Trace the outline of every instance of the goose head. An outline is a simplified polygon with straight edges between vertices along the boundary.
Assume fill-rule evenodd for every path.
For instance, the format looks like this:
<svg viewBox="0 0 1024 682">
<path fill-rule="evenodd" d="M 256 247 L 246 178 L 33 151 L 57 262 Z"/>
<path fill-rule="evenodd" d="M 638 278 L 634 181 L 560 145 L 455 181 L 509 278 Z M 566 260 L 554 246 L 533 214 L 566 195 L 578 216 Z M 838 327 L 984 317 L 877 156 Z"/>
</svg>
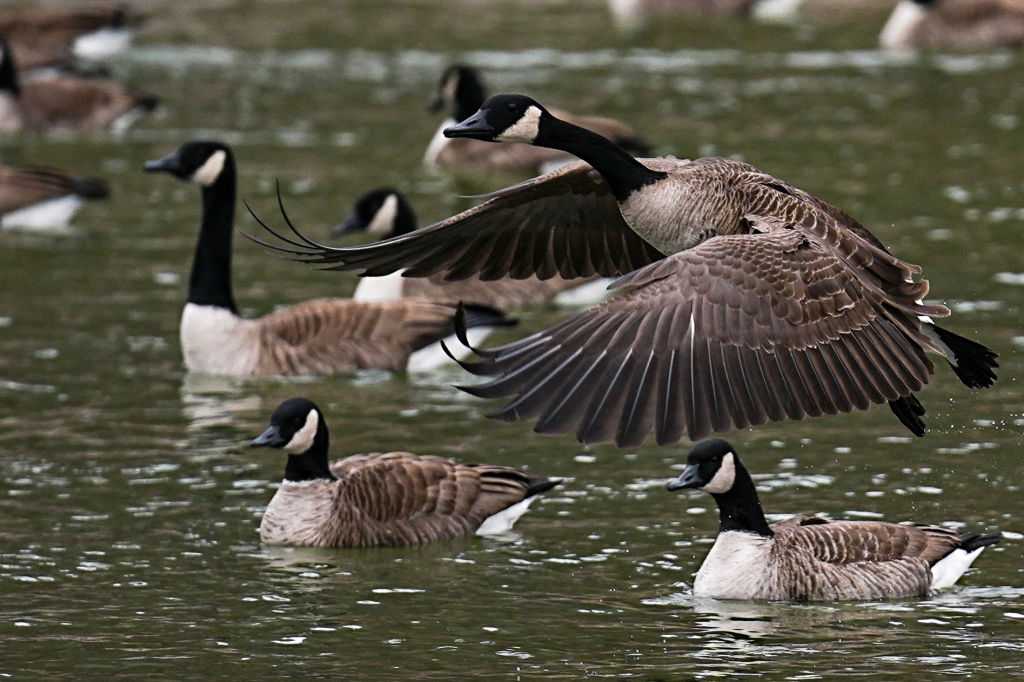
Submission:
<svg viewBox="0 0 1024 682">
<path fill-rule="evenodd" d="M 737 468 L 739 461 L 732 446 L 726 441 L 719 439 L 712 439 L 701 442 L 692 449 L 687 458 L 687 465 L 679 476 L 668 483 L 666 487 L 670 491 L 685 489 L 698 489 L 717 495 L 728 493 L 736 482 Z"/>
<path fill-rule="evenodd" d="M 486 98 L 486 91 L 478 71 L 474 68 L 461 64 L 452 64 L 445 69 L 439 81 L 433 98 L 428 106 L 429 111 L 436 113 L 442 111 L 446 111 L 457 121 L 462 120 L 470 115 L 479 108 Z"/>
<path fill-rule="evenodd" d="M 14 56 L 9 44 L 3 36 L 0 36 L 0 92 L 5 92 L 10 94 L 16 96 L 20 93 L 20 88 Z"/>
<path fill-rule="evenodd" d="M 282 450 L 289 455 L 285 473 L 285 481 L 303 481 L 321 479 L 334 479 L 328 467 L 329 434 L 325 420 L 319 408 L 310 400 L 303 398 L 292 398 L 281 403 L 271 416 L 269 425 L 262 433 L 250 442 L 250 447 L 268 447 Z"/>
<path fill-rule="evenodd" d="M 167 172 L 184 181 L 190 181 L 205 187 L 212 187 L 223 177 L 228 175 L 227 171 L 233 168 L 233 157 L 230 149 L 226 144 L 215 141 L 200 141 L 187 142 L 174 152 L 156 160 L 147 161 L 144 166 L 145 172 Z"/>
<path fill-rule="evenodd" d="M 523 95 L 509 94 L 500 94 L 487 99 L 475 114 L 455 125 L 447 128 L 442 132 L 448 138 L 470 138 L 494 142 L 516 142 L 543 145 L 546 133 L 556 119 L 540 104 L 531 98 Z"/>
<path fill-rule="evenodd" d="M 358 198 L 354 204 L 351 214 L 341 223 L 332 228 L 332 234 L 336 236 L 354 232 L 364 232 L 382 239 L 408 234 L 416 229 L 416 217 L 408 201 L 402 193 L 390 187 L 383 187 L 369 191 Z"/>
</svg>

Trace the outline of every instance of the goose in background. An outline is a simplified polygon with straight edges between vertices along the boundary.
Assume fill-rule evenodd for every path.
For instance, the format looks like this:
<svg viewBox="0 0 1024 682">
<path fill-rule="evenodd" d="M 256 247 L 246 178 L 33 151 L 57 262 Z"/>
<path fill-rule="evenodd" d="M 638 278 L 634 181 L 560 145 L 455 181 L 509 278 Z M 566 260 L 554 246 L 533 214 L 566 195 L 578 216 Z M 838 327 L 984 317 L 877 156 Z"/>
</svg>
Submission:
<svg viewBox="0 0 1024 682">
<path fill-rule="evenodd" d="M 42 167 L 19 167 L 0 164 L 0 227 L 7 228 L 34 229 L 65 228 L 84 201 L 104 199 L 109 196 L 109 187 L 103 179 L 76 177 L 55 169 Z"/>
<path fill-rule="evenodd" d="M 1000 534 L 960 536 L 956 531 L 936 526 L 908 525 L 871 521 L 830 521 L 815 517 L 794 517 L 769 525 L 764 515 L 752 478 L 730 443 L 716 439 L 700 443 L 688 454 L 687 465 L 679 477 L 667 483 L 668 490 L 697 489 L 710 493 L 718 506 L 720 518 L 719 535 L 696 575 L 693 587 L 694 596 L 722 599 L 803 601 L 872 600 L 928 596 L 933 591 L 952 587 L 986 547 L 999 542 Z"/>
<path fill-rule="evenodd" d="M 453 306 L 414 300 L 373 303 L 363 303 L 345 299 L 316 299 L 275 311 L 257 319 L 244 319 L 238 313 L 231 285 L 231 257 L 236 197 L 236 167 L 231 148 L 219 142 L 193 141 L 161 159 L 145 163 L 147 172 L 165 172 L 201 186 L 203 213 L 191 272 L 188 296 L 179 328 L 186 369 L 202 373 L 250 376 L 329 374 L 369 368 L 416 371 L 434 368 L 443 356 L 434 343 L 452 332 Z M 513 323 L 496 310 L 473 305 L 471 325 L 489 328 Z"/>
<path fill-rule="evenodd" d="M 58 75 L 35 78 L 23 81 L 19 78 L 16 61 L 6 40 L 0 36 L 0 132 L 68 130 L 77 131 L 95 131 L 109 128 L 118 133 L 131 126 L 140 116 L 155 109 L 159 100 L 152 95 L 133 92 L 118 82 L 107 80 Z"/>
<path fill-rule="evenodd" d="M 686 14 L 701 17 L 732 16 L 746 17 L 750 14 L 753 6 L 757 5 L 759 0 L 608 0 L 608 7 L 616 26 L 625 29 L 635 29 L 643 25 L 652 17 L 680 14 Z"/>
<path fill-rule="evenodd" d="M 0 35 L 6 36 L 21 68 L 25 70 L 56 66 L 66 66 L 74 58 L 97 60 L 105 59 L 127 48 L 133 39 L 134 30 L 141 18 L 123 4 L 107 4 L 71 7 L 57 6 L 36 7 L 20 6 L 0 9 Z"/>
<path fill-rule="evenodd" d="M 898 0 L 756 0 L 752 6 L 751 15 L 756 21 L 782 23 L 792 23 L 804 18 L 836 21 L 858 15 L 865 16 L 890 10 Z"/>
<path fill-rule="evenodd" d="M 938 326 L 932 318 L 950 315 L 947 307 L 923 303 L 928 281 L 915 281 L 922 268 L 895 258 L 867 228 L 832 205 L 748 164 L 728 159 L 637 159 L 604 137 L 559 119 L 534 100 L 521 95 L 499 95 L 445 134 L 485 141 L 513 141 L 557 148 L 577 155 L 588 163 L 576 163 L 498 192 L 481 205 L 413 233 L 365 246 L 336 248 L 310 242 L 277 246 L 296 260 L 377 277 L 404 267 L 406 276 L 482 277 L 621 276 L 612 288 L 619 294 L 552 327 L 495 349 L 477 351 L 483 360 L 465 368 L 492 381 L 463 389 L 479 397 L 514 397 L 497 416 L 509 420 L 537 418 L 535 430 L 542 433 L 574 432 L 581 443 L 613 440 L 621 447 L 637 446 L 653 431 L 659 444 L 777 421 L 850 412 L 888 403 L 901 422 L 917 436 L 925 433 L 924 408 L 916 397 L 935 371 L 926 351 L 945 357 L 965 386 L 983 388 L 995 382 L 996 353 Z"/>
<path fill-rule="evenodd" d="M 402 277 L 402 269 L 386 276 L 361 278 L 353 296 L 356 301 L 381 301 L 412 297 L 454 304 L 460 302 L 481 304 L 507 311 L 518 308 L 551 302 L 559 305 L 574 306 L 590 305 L 603 300 L 610 282 L 607 278 L 567 279 L 557 276 L 544 280 L 538 278 L 485 280 L 475 277 L 457 281 L 446 281 L 440 276 L 421 278 Z M 404 194 L 392 188 L 384 187 L 369 191 L 357 199 L 350 216 L 333 230 L 334 237 L 358 231 L 386 239 L 410 233 L 417 229 L 416 214 Z"/>
<path fill-rule="evenodd" d="M 986 49 L 1004 46 L 1019 46 L 1024 44 L 1024 0 L 901 0 L 890 16 L 880 35 L 880 46 L 887 49 L 948 48 L 964 50 Z"/>
<path fill-rule="evenodd" d="M 570 160 L 570 156 L 561 151 L 518 144 L 499 147 L 484 144 L 472 139 L 450 139 L 443 135 L 444 129 L 472 115 L 486 99 L 486 90 L 479 72 L 475 68 L 460 64 L 454 64 L 445 69 L 438 84 L 437 90 L 429 108 L 435 112 L 446 111 L 449 116 L 440 126 L 429 144 L 424 157 L 425 165 L 451 171 L 490 171 L 539 173 Z M 566 112 L 559 112 L 559 116 L 578 125 L 598 132 L 638 155 L 648 153 L 649 147 L 629 126 L 611 118 L 573 115 Z"/>
<path fill-rule="evenodd" d="M 538 496 L 559 484 L 562 480 L 530 475 L 515 468 L 486 464 L 459 464 L 449 459 L 398 452 L 354 455 L 329 464 L 329 432 L 323 413 L 312 401 L 295 397 L 282 403 L 272 414 L 268 428 L 251 442 L 251 446 L 283 449 L 288 455 L 284 478 L 265 511 L 259 529 L 261 541 L 267 544 L 327 547 L 411 546 L 476 534 L 490 535 L 507 533 Z"/>
</svg>

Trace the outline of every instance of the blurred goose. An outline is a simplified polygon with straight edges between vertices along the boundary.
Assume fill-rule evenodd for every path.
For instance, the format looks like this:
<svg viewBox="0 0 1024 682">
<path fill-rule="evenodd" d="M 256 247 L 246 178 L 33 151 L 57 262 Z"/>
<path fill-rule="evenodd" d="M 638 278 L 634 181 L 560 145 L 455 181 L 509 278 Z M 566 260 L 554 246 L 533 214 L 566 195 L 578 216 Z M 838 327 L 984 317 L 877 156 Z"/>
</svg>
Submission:
<svg viewBox="0 0 1024 682">
<path fill-rule="evenodd" d="M 7 228 L 39 229 L 66 226 L 85 200 L 105 199 L 110 195 L 106 181 L 94 178 L 85 178 L 72 176 L 55 169 L 40 167 L 14 167 L 0 164 L 0 226 Z"/>
<path fill-rule="evenodd" d="M 395 370 L 430 369 L 442 355 L 430 346 L 452 332 L 453 307 L 415 300 L 374 303 L 362 303 L 346 299 L 316 299 L 275 311 L 255 320 L 239 317 L 231 286 L 231 255 L 236 193 L 236 167 L 230 147 L 218 142 L 195 141 L 187 143 L 166 157 L 145 163 L 146 172 L 167 172 L 180 179 L 197 183 L 202 189 L 203 212 L 190 280 L 188 297 L 181 320 L 180 333 L 185 365 L 190 371 L 245 376 L 328 374 L 368 368 Z M 511 323 L 496 310 L 473 306 L 473 326 L 496 326 Z"/>
<path fill-rule="evenodd" d="M 888 403 L 901 422 L 917 435 L 925 433 L 924 409 L 915 396 L 935 371 L 926 351 L 944 356 L 963 383 L 972 388 L 992 385 L 997 355 L 984 346 L 938 327 L 931 318 L 950 314 L 945 306 L 922 304 L 928 281 L 914 281 L 922 269 L 894 257 L 867 228 L 826 202 L 748 164 L 726 159 L 637 159 L 602 136 L 556 118 L 538 102 L 522 95 L 497 95 L 466 121 L 444 131 L 452 137 L 530 143 L 569 151 L 585 160 L 495 193 L 487 202 L 416 232 L 367 246 L 337 248 L 310 243 L 277 247 L 297 259 L 376 277 L 406 267 L 405 276 L 425 277 L 439 273 L 452 280 L 472 277 L 622 276 L 612 288 L 620 295 L 525 339 L 479 353 L 484 361 L 466 368 L 493 381 L 464 389 L 481 397 L 515 396 L 499 416 L 509 420 L 536 418 L 538 433 L 573 432 L 582 443 L 614 439 L 619 446 L 636 446 L 652 431 L 660 444 L 776 421 L 867 409 L 872 404 Z"/>
<path fill-rule="evenodd" d="M 889 49 L 931 48 L 982 49 L 1004 46 L 1019 46 L 1024 44 L 1024 0 L 901 0 L 890 16 L 880 35 L 880 46 Z"/>
<path fill-rule="evenodd" d="M 752 6 L 751 15 L 755 20 L 767 22 L 794 22 L 803 18 L 834 21 L 847 19 L 856 15 L 871 15 L 890 10 L 898 0 L 756 0 Z"/>
<path fill-rule="evenodd" d="M 869 521 L 830 521 L 814 517 L 795 517 L 769 525 L 762 510 L 753 480 L 730 444 L 718 439 L 702 442 L 689 453 L 683 474 L 666 485 L 670 491 L 693 488 L 712 494 L 720 513 L 719 535 L 696 575 L 693 587 L 694 596 L 721 599 L 811 601 L 888 599 L 926 596 L 933 591 L 953 586 L 985 548 L 999 541 L 1000 534 L 961 537 L 956 531 L 936 526 L 908 525 Z"/>
<path fill-rule="evenodd" d="M 643 24 L 649 17 L 676 14 L 688 14 L 702 17 L 721 16 L 746 16 L 750 14 L 752 7 L 758 4 L 758 0 L 608 0 L 608 7 L 616 24 L 624 28 L 635 28 Z"/>
<path fill-rule="evenodd" d="M 261 541 L 268 544 L 331 547 L 411 546 L 473 534 L 488 535 L 508 532 L 538 496 L 559 484 L 562 480 L 531 476 L 517 469 L 489 464 L 458 464 L 449 459 L 398 452 L 356 455 L 328 464 L 329 434 L 323 413 L 310 400 L 295 398 L 283 402 L 273 413 L 268 428 L 251 442 L 251 446 L 283 449 L 288 455 L 283 481 L 264 512 L 260 528 Z"/>
<path fill-rule="evenodd" d="M 63 130 L 90 131 L 110 128 L 118 132 L 126 129 L 145 113 L 156 108 L 158 101 L 156 96 L 132 92 L 116 81 L 62 76 L 42 77 L 20 82 L 15 59 L 7 42 L 0 36 L 0 132 Z"/>
<path fill-rule="evenodd" d="M 105 59 L 126 48 L 133 38 L 133 29 L 139 18 L 133 15 L 126 6 L 114 4 L 68 7 L 41 7 L 19 6 L 0 9 L 0 34 L 7 37 L 21 68 L 26 70 L 67 64 L 73 57 L 98 60 Z"/>
<path fill-rule="evenodd" d="M 519 144 L 502 147 L 487 145 L 471 139 L 450 139 L 443 135 L 443 130 L 473 114 L 487 97 L 485 87 L 477 70 L 466 65 L 456 64 L 448 67 L 441 76 L 435 96 L 430 105 L 432 112 L 446 111 L 450 116 L 440 126 L 429 144 L 424 157 L 425 165 L 452 171 L 467 171 L 482 170 L 537 173 L 565 162 L 571 158 L 562 151 Z M 559 116 L 580 126 L 597 131 L 637 154 L 647 153 L 648 147 L 631 128 L 611 118 L 572 115 L 566 112 L 558 112 Z"/>
<path fill-rule="evenodd" d="M 475 277 L 453 282 L 446 281 L 440 276 L 425 278 L 408 278 L 402 276 L 402 269 L 382 277 L 367 277 L 361 279 L 352 298 L 359 301 L 383 301 L 410 297 L 450 303 L 468 302 L 507 310 L 549 302 L 575 306 L 594 304 L 604 298 L 609 282 L 607 278 L 565 279 L 557 276 L 546 280 L 531 277 L 524 279 L 502 279 L 485 281 Z M 406 197 L 394 188 L 379 188 L 370 191 L 358 198 L 349 217 L 334 230 L 335 235 L 363 231 L 382 239 L 408 234 L 417 228 L 416 216 Z"/>
</svg>

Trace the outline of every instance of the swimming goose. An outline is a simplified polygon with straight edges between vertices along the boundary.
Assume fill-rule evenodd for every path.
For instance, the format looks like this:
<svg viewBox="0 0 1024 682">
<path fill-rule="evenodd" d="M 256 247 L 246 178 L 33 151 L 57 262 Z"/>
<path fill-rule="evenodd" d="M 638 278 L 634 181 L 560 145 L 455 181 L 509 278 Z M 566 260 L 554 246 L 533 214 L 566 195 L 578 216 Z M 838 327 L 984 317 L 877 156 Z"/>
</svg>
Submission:
<svg viewBox="0 0 1024 682">
<path fill-rule="evenodd" d="M 985 548 L 999 541 L 1000 534 L 961 537 L 956 531 L 936 526 L 908 525 L 870 521 L 829 521 L 815 517 L 794 517 L 769 525 L 764 515 L 753 480 L 729 442 L 715 439 L 698 444 L 688 455 L 687 464 L 680 476 L 667 484 L 668 490 L 699 489 L 711 494 L 717 503 L 720 517 L 719 535 L 696 575 L 693 587 L 694 596 L 722 599 L 816 601 L 841 600 L 871 600 L 927 596 L 930 592 L 953 586 Z"/>
<path fill-rule="evenodd" d="M 438 128 L 425 153 L 424 162 L 427 166 L 456 171 L 489 170 L 493 171 L 538 173 L 572 159 L 562 151 L 519 144 L 502 147 L 488 145 L 472 139 L 450 139 L 443 135 L 444 129 L 472 115 L 486 99 L 486 90 L 478 71 L 466 65 L 453 64 L 443 72 L 435 96 L 430 105 L 432 111 L 446 111 L 450 115 Z M 559 111 L 559 116 L 578 125 L 601 133 L 629 150 L 639 154 L 647 153 L 648 147 L 631 128 L 616 120 L 604 117 L 578 116 Z"/>
<path fill-rule="evenodd" d="M 702 17 L 725 16 L 748 16 L 753 6 L 759 5 L 759 0 L 608 0 L 608 7 L 616 24 L 623 28 L 635 28 L 640 26 L 650 17 L 677 14 L 688 14 Z"/>
<path fill-rule="evenodd" d="M 65 227 L 84 200 L 103 199 L 109 197 L 109 190 L 105 181 L 99 179 L 75 177 L 55 169 L 40 167 L 14 167 L 0 164 L 0 227 L 38 228 Z"/>
<path fill-rule="evenodd" d="M 467 368 L 494 381 L 464 389 L 481 397 L 515 396 L 499 416 L 506 419 L 537 418 L 538 433 L 573 432 L 582 443 L 614 439 L 619 446 L 635 446 L 653 431 L 659 444 L 775 421 L 867 409 L 872 404 L 889 403 L 897 417 L 918 436 L 925 432 L 924 409 L 915 396 L 935 371 L 926 351 L 945 356 L 962 382 L 972 388 L 992 385 L 997 356 L 988 348 L 938 327 L 931 318 L 950 314 L 945 306 L 924 304 L 928 281 L 913 281 L 922 269 L 895 258 L 865 226 L 826 202 L 748 164 L 726 159 L 637 159 L 600 135 L 558 119 L 535 101 L 522 95 L 499 95 L 445 134 L 482 140 L 527 142 L 566 150 L 586 160 L 494 193 L 489 201 L 414 233 L 365 246 L 335 248 L 309 242 L 276 247 L 295 259 L 378 277 L 406 267 L 406 276 L 443 275 L 448 279 L 540 276 L 622 276 L 613 287 L 620 295 L 525 339 L 480 353 L 484 361 Z"/>
<path fill-rule="evenodd" d="M 202 189 L 203 215 L 191 273 L 188 297 L 181 319 L 180 334 L 185 366 L 192 372 L 248 376 L 327 374 L 369 368 L 394 370 L 429 369 L 430 345 L 452 332 L 453 307 L 415 300 L 363 304 L 349 299 L 316 299 L 275 311 L 255 320 L 240 318 L 231 287 L 231 250 L 236 192 L 236 167 L 230 147 L 218 142 L 194 141 L 161 159 L 145 163 L 146 172 L 167 172 L 180 179 L 197 183 Z M 497 326 L 510 323 L 496 311 L 476 306 L 474 325 Z"/>
<path fill-rule="evenodd" d="M 251 442 L 251 446 L 283 449 L 288 455 L 283 481 L 264 512 L 260 528 L 261 541 L 268 544 L 333 547 L 410 546 L 473 534 L 488 535 L 508 532 L 537 497 L 562 481 L 529 475 L 517 469 L 489 464 L 459 464 L 449 459 L 398 452 L 356 455 L 328 464 L 329 432 L 322 411 L 308 399 L 294 398 L 284 402 L 274 411 L 267 429 Z"/>
<path fill-rule="evenodd" d="M 23 82 L 19 79 L 15 59 L 7 42 L 0 36 L 0 132 L 63 130 L 90 131 L 110 128 L 116 131 L 124 130 L 143 114 L 156 108 L 159 99 L 152 95 L 132 92 L 119 82 L 61 75 L 36 78 Z"/>
<path fill-rule="evenodd" d="M 1019 46 L 1024 44 L 1024 3 L 1020 0 L 901 0 L 890 16 L 880 35 L 880 46 L 889 49 L 929 48 L 982 49 L 1004 46 Z"/>
<path fill-rule="evenodd" d="M 0 34 L 7 37 L 22 69 L 28 70 L 43 67 L 65 65 L 74 57 L 99 60 L 107 58 L 127 47 L 132 40 L 133 29 L 139 18 L 133 15 L 125 5 L 108 5 L 69 7 L 13 7 L 0 10 Z"/>
<path fill-rule="evenodd" d="M 400 270 L 386 276 L 362 278 L 353 296 L 354 300 L 365 301 L 393 300 L 406 297 L 422 298 L 438 302 L 463 302 L 480 304 L 506 310 L 552 301 L 557 304 L 578 306 L 596 303 L 604 298 L 609 282 L 606 278 L 567 279 L 558 276 L 543 281 L 535 277 L 515 280 L 507 278 L 485 281 L 475 277 L 453 282 L 446 281 L 439 274 L 429 278 L 405 278 Z M 368 192 L 356 200 L 352 213 L 344 222 L 335 228 L 335 235 L 363 231 L 383 239 L 410 233 L 417 228 L 416 216 L 407 198 L 400 192 L 392 188 L 379 188 Z"/>
</svg>

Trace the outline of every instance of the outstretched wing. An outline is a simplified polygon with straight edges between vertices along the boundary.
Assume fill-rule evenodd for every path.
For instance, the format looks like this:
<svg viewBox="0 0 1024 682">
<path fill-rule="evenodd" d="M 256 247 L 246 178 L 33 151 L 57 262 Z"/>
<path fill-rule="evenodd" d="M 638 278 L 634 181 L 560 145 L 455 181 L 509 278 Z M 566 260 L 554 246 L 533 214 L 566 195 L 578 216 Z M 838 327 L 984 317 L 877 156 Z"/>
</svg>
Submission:
<svg viewBox="0 0 1024 682">
<path fill-rule="evenodd" d="M 260 221 L 261 225 L 282 243 L 273 244 L 252 238 L 264 246 L 303 261 L 335 270 L 358 270 L 362 275 L 381 276 L 406 267 L 405 276 L 419 277 L 442 273 L 450 281 L 477 275 L 486 281 L 507 277 L 521 279 L 534 275 L 546 280 L 556 275 L 571 279 L 595 275 L 618 276 L 665 257 L 626 225 L 607 184 L 588 164 L 577 162 L 495 193 L 488 201 L 440 222 L 405 235 L 367 245 L 344 248 L 330 247 L 309 239 L 292 226 L 281 205 L 282 214 L 295 237 L 286 237 Z M 669 160 L 645 160 L 652 167 L 681 162 Z"/>
<path fill-rule="evenodd" d="M 635 446 L 653 431 L 659 444 L 673 443 L 685 435 L 695 441 L 711 433 L 773 421 L 847 412 L 912 395 L 927 383 L 934 368 L 925 354 L 914 314 L 929 309 L 910 298 L 897 299 L 874 284 L 875 273 L 860 273 L 832 250 L 798 230 L 779 230 L 765 234 L 716 237 L 621 279 L 622 295 L 524 339 L 492 350 L 478 351 L 483 360 L 466 368 L 494 380 L 464 389 L 480 397 L 514 396 L 497 416 L 508 420 L 537 418 L 536 432 L 574 432 L 582 443 L 614 439 L 619 446 Z"/>
</svg>

